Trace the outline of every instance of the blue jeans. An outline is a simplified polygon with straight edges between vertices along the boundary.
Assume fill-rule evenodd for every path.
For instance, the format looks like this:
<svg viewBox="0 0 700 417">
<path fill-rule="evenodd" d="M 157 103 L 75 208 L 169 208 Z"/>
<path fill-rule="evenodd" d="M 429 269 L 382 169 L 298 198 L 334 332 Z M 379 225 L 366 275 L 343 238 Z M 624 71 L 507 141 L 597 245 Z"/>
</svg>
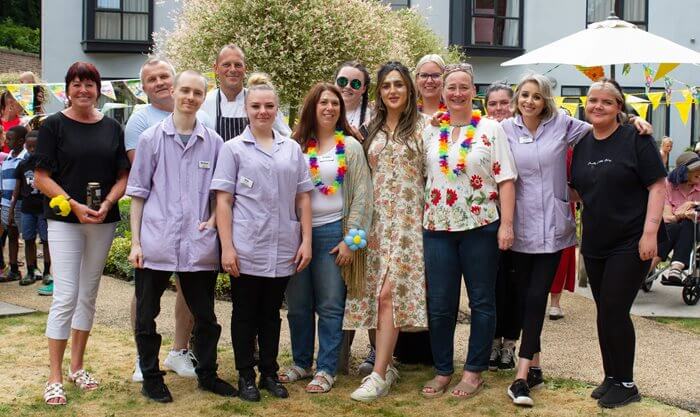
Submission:
<svg viewBox="0 0 700 417">
<path fill-rule="evenodd" d="M 313 255 L 310 265 L 305 269 L 291 278 L 286 289 L 286 296 L 293 358 L 294 364 L 305 369 L 312 367 L 316 324 L 315 316 L 318 315 L 319 352 L 317 358 L 317 371 L 324 371 L 332 375 L 336 375 L 338 356 L 343 337 L 342 326 L 346 294 L 345 284 L 342 278 L 340 267 L 335 263 L 336 255 L 328 254 L 343 238 L 341 220 L 328 224 L 312 228 L 312 251 Z"/>
<path fill-rule="evenodd" d="M 466 363 L 463 369 L 473 372 L 480 372 L 487 369 L 496 323 L 495 287 L 499 253 L 497 241 L 497 233 L 499 221 L 471 230 L 458 232 L 436 231 L 423 231 L 430 337 L 435 367 L 438 375 L 448 376 L 454 372 L 454 336 L 459 305 L 461 280 L 464 276 L 471 312 L 471 325 Z"/>
</svg>

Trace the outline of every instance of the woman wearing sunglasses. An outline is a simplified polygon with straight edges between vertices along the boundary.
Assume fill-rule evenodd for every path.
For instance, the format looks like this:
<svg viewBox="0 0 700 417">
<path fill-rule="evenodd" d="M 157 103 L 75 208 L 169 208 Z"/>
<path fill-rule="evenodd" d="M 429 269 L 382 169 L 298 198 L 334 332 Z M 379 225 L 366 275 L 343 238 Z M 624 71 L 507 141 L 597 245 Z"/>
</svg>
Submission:
<svg viewBox="0 0 700 417">
<path fill-rule="evenodd" d="M 418 61 L 415 71 L 415 82 L 418 95 L 417 106 L 420 113 L 430 116 L 434 115 L 437 111 L 446 109 L 442 99 L 443 75 L 445 68 L 445 62 L 438 54 L 429 54 L 424 56 Z"/>
<path fill-rule="evenodd" d="M 341 91 L 346 111 L 346 117 L 348 122 L 353 128 L 358 129 L 370 119 L 368 88 L 370 84 L 370 75 L 364 65 L 357 61 L 348 61 L 341 64 L 338 69 L 335 76 L 335 83 Z"/>
<path fill-rule="evenodd" d="M 514 182 L 517 176 L 513 159 L 504 130 L 495 119 L 482 118 L 479 110 L 472 110 L 472 101 L 476 92 L 472 67 L 469 63 L 446 66 L 443 78 L 443 98 L 448 110 L 439 116 L 440 126 L 427 126 L 423 132 L 423 145 L 425 149 L 426 184 L 423 232 L 431 346 L 437 375 L 423 386 L 422 395 L 428 398 L 440 396 L 446 391 L 454 372 L 454 335 L 460 298 L 461 280 L 465 280 L 472 317 L 468 353 L 461 380 L 452 388 L 451 395 L 458 398 L 468 398 L 478 393 L 483 387 L 484 381 L 480 374 L 488 368 L 490 348 L 496 324 L 496 305 L 495 286 L 498 267 L 499 249 L 508 250 L 513 241 L 513 216 L 515 200 Z"/>
<path fill-rule="evenodd" d="M 378 90 L 375 105 L 375 114 L 368 126 L 368 135 L 364 144 L 372 174 L 374 207 L 371 227 L 368 236 L 368 246 L 364 292 L 359 298 L 348 295 L 346 302 L 344 327 L 351 329 L 376 329 L 376 359 L 373 371 L 351 395 L 353 400 L 369 402 L 388 394 L 390 387 L 399 376 L 391 361 L 400 328 L 427 328 L 427 314 L 423 252 L 422 225 L 424 198 L 423 144 L 420 135 L 424 122 L 416 108 L 416 94 L 408 68 L 398 62 L 387 62 L 378 72 Z"/>
</svg>

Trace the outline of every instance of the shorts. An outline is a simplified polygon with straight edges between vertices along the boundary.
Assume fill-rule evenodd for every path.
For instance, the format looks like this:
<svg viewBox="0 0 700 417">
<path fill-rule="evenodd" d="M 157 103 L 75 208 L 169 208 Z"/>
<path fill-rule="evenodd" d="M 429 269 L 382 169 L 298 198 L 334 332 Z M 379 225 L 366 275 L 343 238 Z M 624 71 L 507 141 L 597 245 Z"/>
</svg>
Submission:
<svg viewBox="0 0 700 417">
<path fill-rule="evenodd" d="M 17 201 L 15 207 L 14 213 L 13 226 L 17 227 L 19 231 L 21 228 L 21 201 Z M 7 227 L 9 222 L 9 211 L 10 207 L 2 205 L 0 213 L 0 218 L 3 227 Z"/>
<path fill-rule="evenodd" d="M 35 241 L 38 232 L 41 242 L 48 242 L 47 221 L 42 213 L 38 214 L 21 213 L 21 232 L 22 238 L 26 241 Z"/>
</svg>

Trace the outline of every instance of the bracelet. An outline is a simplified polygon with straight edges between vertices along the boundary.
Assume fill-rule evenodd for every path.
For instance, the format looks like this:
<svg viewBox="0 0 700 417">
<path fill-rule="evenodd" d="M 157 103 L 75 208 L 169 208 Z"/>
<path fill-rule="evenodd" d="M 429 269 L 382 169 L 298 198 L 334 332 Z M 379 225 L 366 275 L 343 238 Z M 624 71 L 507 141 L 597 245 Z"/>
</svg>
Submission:
<svg viewBox="0 0 700 417">
<path fill-rule="evenodd" d="M 353 229 L 355 228 L 349 230 L 347 235 L 344 237 L 344 241 L 346 244 L 353 252 L 359 249 L 365 248 L 367 244 L 366 236 L 366 232 L 361 229 Z"/>
</svg>

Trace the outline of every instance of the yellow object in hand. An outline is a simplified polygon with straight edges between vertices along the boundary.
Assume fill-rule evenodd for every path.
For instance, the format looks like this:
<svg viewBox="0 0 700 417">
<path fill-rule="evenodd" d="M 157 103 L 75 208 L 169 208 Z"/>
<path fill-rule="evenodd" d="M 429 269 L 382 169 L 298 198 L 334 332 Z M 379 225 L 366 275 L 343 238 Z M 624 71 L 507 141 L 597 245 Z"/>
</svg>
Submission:
<svg viewBox="0 0 700 417">
<path fill-rule="evenodd" d="M 359 235 L 355 235 L 353 238 L 353 242 L 358 245 L 361 243 L 362 239 Z"/>
<path fill-rule="evenodd" d="M 50 200 L 49 206 L 55 214 L 61 216 L 65 217 L 69 215 L 71 211 L 69 200 L 66 196 L 62 195 L 58 195 Z"/>
</svg>

